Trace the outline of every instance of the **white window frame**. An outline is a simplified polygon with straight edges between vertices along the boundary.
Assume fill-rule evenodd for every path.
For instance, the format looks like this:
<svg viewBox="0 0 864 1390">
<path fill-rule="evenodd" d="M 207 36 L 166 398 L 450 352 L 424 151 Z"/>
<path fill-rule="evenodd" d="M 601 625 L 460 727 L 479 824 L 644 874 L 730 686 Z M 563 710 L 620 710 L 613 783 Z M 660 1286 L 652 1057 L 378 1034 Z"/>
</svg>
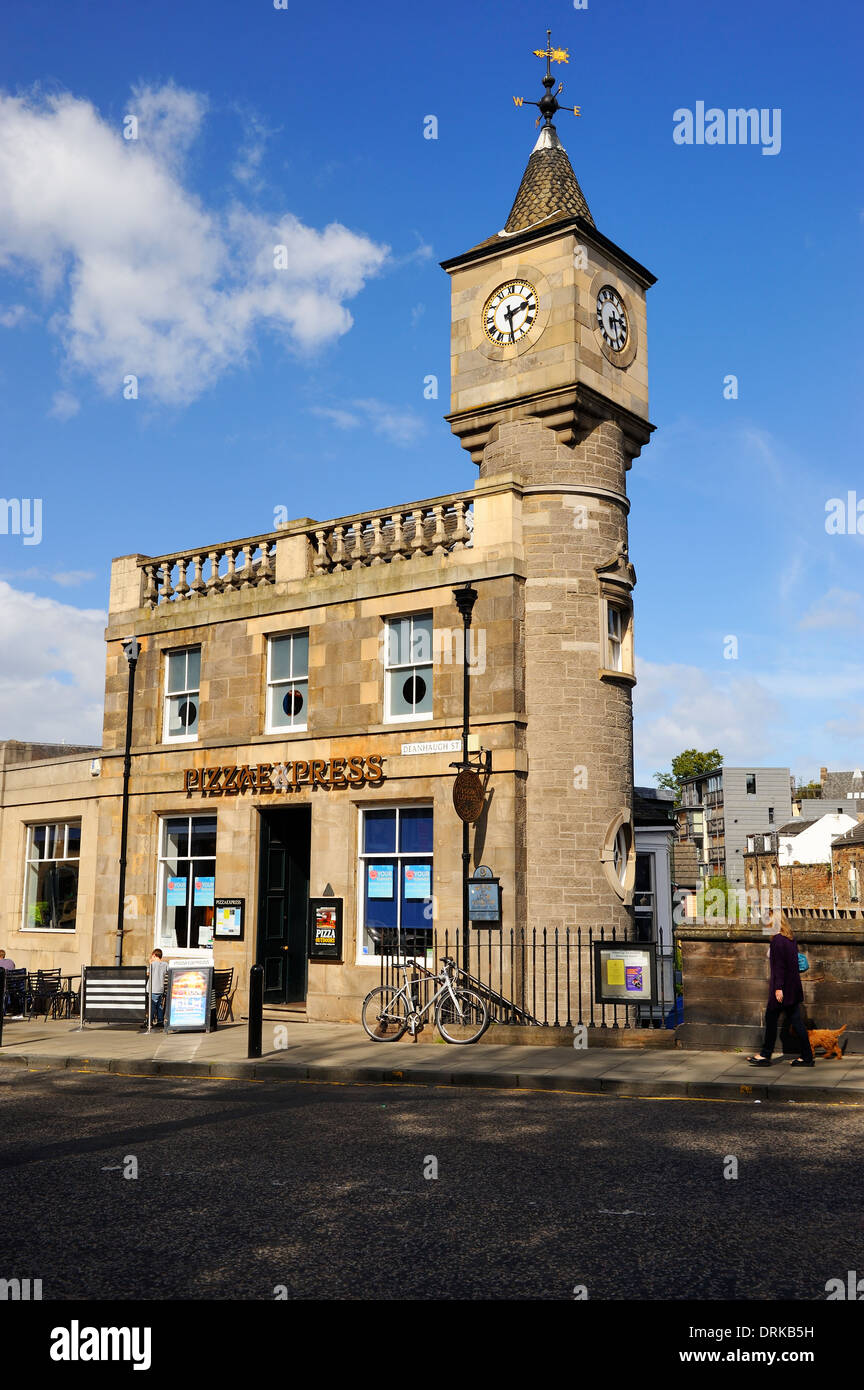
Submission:
<svg viewBox="0 0 864 1390">
<path fill-rule="evenodd" d="M 600 628 L 601 677 L 621 677 L 635 684 L 634 646 L 633 641 L 633 609 L 629 593 L 601 581 Z M 617 621 L 617 633 L 611 631 L 613 616 Z"/>
<path fill-rule="evenodd" d="M 198 726 L 200 730 L 201 701 L 200 696 L 200 661 L 202 650 L 201 644 L 192 643 L 180 648 L 166 649 L 164 653 L 165 661 L 165 669 L 163 687 L 163 716 L 162 743 L 196 743 L 199 737 L 197 729 L 193 734 L 169 735 L 169 701 L 180 696 L 195 696 L 198 704 Z M 170 657 L 195 650 L 199 651 L 199 683 L 197 687 L 178 691 L 168 691 Z"/>
<path fill-rule="evenodd" d="M 387 858 L 395 860 L 399 871 L 396 875 L 397 914 L 401 913 L 401 860 L 406 859 L 432 859 L 432 888 L 433 915 L 430 919 L 430 931 L 434 940 L 435 916 L 435 813 L 433 800 L 412 802 L 401 802 L 384 804 L 369 802 L 358 806 L 357 847 L 357 864 L 358 868 L 357 887 L 356 964 L 380 969 L 381 956 L 364 954 L 365 932 L 364 910 L 365 906 L 365 861 Z M 404 810 L 428 809 L 432 810 L 433 850 L 429 852 L 399 850 L 399 813 Z M 397 847 L 393 853 L 367 852 L 363 850 L 365 812 L 377 810 L 395 811 L 397 815 L 395 843 Z M 407 963 L 417 960 L 425 964 L 419 957 L 405 955 L 401 958 Z"/>
<path fill-rule="evenodd" d="M 417 612 L 388 616 L 384 618 L 384 722 L 398 724 L 428 720 L 434 718 L 434 647 L 435 643 L 434 614 L 431 610 L 422 610 Z M 394 715 L 391 711 L 390 688 L 390 673 L 396 670 L 415 673 L 428 671 L 428 677 L 432 708 L 427 711 L 419 711 L 413 714 L 403 712 Z M 428 662 L 390 662 L 390 630 L 392 625 L 406 621 L 411 622 L 411 632 L 409 640 L 409 652 L 413 646 L 414 630 L 414 621 L 430 619 L 432 630 L 432 648 Z"/>
<path fill-rule="evenodd" d="M 27 835 L 25 849 L 24 881 L 22 899 L 21 932 L 55 935 L 61 934 L 74 935 L 77 930 L 78 891 L 80 887 L 80 859 L 81 837 L 79 833 L 79 855 L 74 857 L 68 855 L 69 835 L 69 826 L 77 826 L 80 833 L 82 825 L 81 819 L 71 818 L 60 821 L 39 821 L 26 826 Z M 31 866 L 48 863 L 67 863 L 79 864 L 78 881 L 76 885 L 76 926 L 70 927 L 34 926 L 28 925 L 28 889 Z M 55 832 L 55 845 L 57 829 L 63 828 L 63 855 L 44 859 L 34 858 L 33 853 L 35 831 L 42 827 L 48 828 L 53 825 Z"/>
<path fill-rule="evenodd" d="M 310 633 L 308 627 L 287 632 L 270 634 L 267 638 L 266 686 L 265 695 L 265 733 L 270 734 L 281 734 L 308 730 L 309 694 L 309 665 L 308 658 Z M 273 725 L 270 719 L 271 698 L 270 693 L 272 687 L 294 685 L 304 681 L 306 689 L 303 721 L 289 724 Z M 282 641 L 291 641 L 291 677 L 273 680 L 271 675 L 273 644 Z M 307 664 L 305 676 L 294 675 L 294 638 L 307 637 Z"/>
<path fill-rule="evenodd" d="M 179 859 L 184 863 L 200 860 L 212 861 L 215 880 L 218 851 L 218 819 L 214 812 L 188 813 L 184 810 L 179 812 L 167 812 L 159 817 L 157 856 L 157 909 L 154 915 L 154 946 L 163 950 L 163 958 L 167 960 L 174 958 L 213 962 L 214 946 L 192 947 L 183 947 L 176 945 L 164 945 L 163 933 L 165 906 L 165 881 L 168 859 Z M 217 853 L 212 856 L 194 856 L 190 854 L 183 856 L 170 855 L 166 853 L 167 826 L 170 821 L 185 819 L 190 823 L 188 828 L 189 845 L 191 849 L 191 822 L 195 820 L 208 819 L 216 820 L 217 842 Z"/>
</svg>

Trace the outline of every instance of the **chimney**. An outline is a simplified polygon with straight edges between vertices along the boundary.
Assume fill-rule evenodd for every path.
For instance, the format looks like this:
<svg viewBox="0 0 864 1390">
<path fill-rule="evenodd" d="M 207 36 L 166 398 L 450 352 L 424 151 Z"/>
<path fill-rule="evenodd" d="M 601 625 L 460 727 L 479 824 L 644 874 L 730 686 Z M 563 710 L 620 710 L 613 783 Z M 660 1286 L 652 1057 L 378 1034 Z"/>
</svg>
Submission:
<svg viewBox="0 0 864 1390">
<path fill-rule="evenodd" d="M 820 783 L 824 785 L 827 778 L 828 772 L 827 767 L 820 767 Z"/>
</svg>

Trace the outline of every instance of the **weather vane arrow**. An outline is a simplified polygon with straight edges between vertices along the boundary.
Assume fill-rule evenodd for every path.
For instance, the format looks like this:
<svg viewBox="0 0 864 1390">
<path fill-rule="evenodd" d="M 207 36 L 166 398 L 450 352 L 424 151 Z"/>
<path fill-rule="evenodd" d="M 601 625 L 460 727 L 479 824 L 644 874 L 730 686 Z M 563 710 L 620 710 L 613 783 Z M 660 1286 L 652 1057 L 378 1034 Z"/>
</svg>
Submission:
<svg viewBox="0 0 864 1390">
<path fill-rule="evenodd" d="M 551 124 L 554 116 L 559 109 L 571 112 L 576 116 L 581 116 L 581 107 L 567 107 L 560 104 L 557 99 L 563 89 L 563 82 L 560 82 L 554 95 L 551 90 L 556 81 L 551 71 L 551 63 L 569 63 L 569 51 L 562 48 L 552 48 L 550 28 L 547 32 L 547 47 L 543 50 L 533 50 L 533 55 L 546 59 L 546 73 L 542 81 L 546 91 L 540 101 L 528 101 L 518 96 L 513 97 L 514 104 L 519 107 L 525 104 L 537 106 L 540 112 L 535 125 L 539 125 L 542 118 L 547 125 Z"/>
</svg>

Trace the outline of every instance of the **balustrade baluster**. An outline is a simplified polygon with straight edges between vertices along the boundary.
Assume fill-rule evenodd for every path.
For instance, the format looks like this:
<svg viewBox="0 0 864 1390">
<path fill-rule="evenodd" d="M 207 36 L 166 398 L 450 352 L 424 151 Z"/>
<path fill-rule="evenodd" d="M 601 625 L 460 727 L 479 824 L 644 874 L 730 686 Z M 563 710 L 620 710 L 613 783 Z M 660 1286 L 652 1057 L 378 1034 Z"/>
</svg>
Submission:
<svg viewBox="0 0 864 1390">
<path fill-rule="evenodd" d="M 187 556 L 178 557 L 177 563 L 178 575 L 178 583 L 175 588 L 175 595 L 182 600 L 185 599 L 189 592 L 189 586 L 186 580 L 186 572 L 189 561 Z"/>
</svg>

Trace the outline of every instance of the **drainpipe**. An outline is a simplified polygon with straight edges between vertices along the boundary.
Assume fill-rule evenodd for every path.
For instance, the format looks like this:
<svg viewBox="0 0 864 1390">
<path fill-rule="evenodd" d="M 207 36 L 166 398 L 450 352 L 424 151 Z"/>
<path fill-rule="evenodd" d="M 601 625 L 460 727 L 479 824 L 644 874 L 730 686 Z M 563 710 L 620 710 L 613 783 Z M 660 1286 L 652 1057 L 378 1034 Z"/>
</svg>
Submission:
<svg viewBox="0 0 864 1390">
<path fill-rule="evenodd" d="M 134 702 L 135 674 L 141 645 L 133 636 L 122 641 L 123 651 L 128 663 L 128 682 L 122 799 L 121 834 L 119 868 L 115 966 L 122 966 L 123 954 L 125 892 L 128 831 L 129 789 L 131 773 L 131 750 Z"/>
</svg>

